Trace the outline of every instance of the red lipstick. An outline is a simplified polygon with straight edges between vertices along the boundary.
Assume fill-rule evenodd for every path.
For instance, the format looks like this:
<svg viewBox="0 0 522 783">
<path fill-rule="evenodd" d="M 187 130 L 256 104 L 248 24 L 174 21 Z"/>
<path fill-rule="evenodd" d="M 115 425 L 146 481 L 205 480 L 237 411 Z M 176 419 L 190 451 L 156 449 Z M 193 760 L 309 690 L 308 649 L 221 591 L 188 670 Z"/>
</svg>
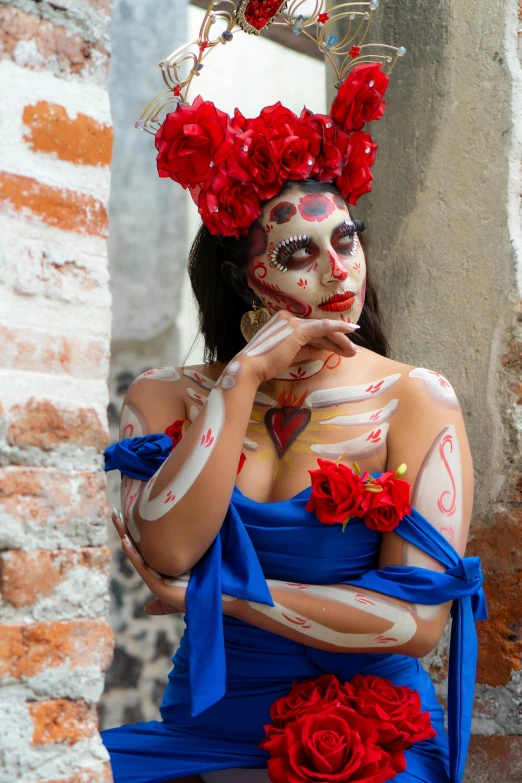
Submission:
<svg viewBox="0 0 522 783">
<path fill-rule="evenodd" d="M 319 308 L 325 311 L 338 312 L 342 312 L 348 310 L 353 306 L 355 299 L 355 293 L 351 291 L 347 291 L 341 294 L 335 294 L 326 301 L 319 305 Z"/>
</svg>

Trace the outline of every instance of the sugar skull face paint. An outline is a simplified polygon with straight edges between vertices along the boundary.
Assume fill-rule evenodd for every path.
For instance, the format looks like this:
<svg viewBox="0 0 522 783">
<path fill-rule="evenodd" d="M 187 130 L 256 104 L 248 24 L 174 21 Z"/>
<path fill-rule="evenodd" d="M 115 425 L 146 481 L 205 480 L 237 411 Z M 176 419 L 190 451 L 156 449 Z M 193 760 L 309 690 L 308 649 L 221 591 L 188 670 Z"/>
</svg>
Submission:
<svg viewBox="0 0 522 783">
<path fill-rule="evenodd" d="M 282 201 L 276 205 L 270 212 L 269 218 L 270 222 L 279 225 L 286 223 L 296 214 L 296 206 L 292 202 L 286 201 Z"/>
<path fill-rule="evenodd" d="M 308 194 L 301 197 L 298 203 L 299 214 L 307 221 L 312 222 L 325 220 L 337 208 L 333 201 L 333 197 L 329 197 L 323 194 Z"/>
<path fill-rule="evenodd" d="M 263 213 L 252 236 L 248 263 L 245 269 L 250 287 L 272 313 L 284 309 L 300 317 L 337 319 L 355 323 L 362 313 L 366 268 L 364 253 L 356 235 L 364 227 L 360 222 L 352 220 L 348 208 L 339 195 L 327 193 L 305 194 L 296 187 L 266 204 Z M 259 229 L 264 233 L 266 240 L 265 246 L 260 240 Z M 271 227 L 269 237 L 266 227 L 269 222 Z M 285 222 L 277 222 L 282 216 L 287 218 Z"/>
</svg>

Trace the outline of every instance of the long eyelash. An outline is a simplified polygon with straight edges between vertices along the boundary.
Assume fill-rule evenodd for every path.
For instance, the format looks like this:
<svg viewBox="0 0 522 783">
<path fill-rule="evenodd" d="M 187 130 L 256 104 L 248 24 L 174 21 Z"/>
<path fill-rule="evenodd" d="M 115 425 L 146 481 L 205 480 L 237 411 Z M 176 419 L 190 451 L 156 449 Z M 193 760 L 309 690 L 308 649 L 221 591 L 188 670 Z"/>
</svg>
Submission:
<svg viewBox="0 0 522 783">
<path fill-rule="evenodd" d="M 366 224 L 364 221 L 356 220 L 346 220 L 339 230 L 338 237 L 339 238 L 346 236 L 352 237 L 351 247 L 349 251 L 350 255 L 354 256 L 357 252 L 359 248 L 359 241 L 358 234 L 366 229 Z"/>
<path fill-rule="evenodd" d="M 305 234 L 304 235 L 294 236 L 280 242 L 270 254 L 269 261 L 271 266 L 284 272 L 288 271 L 288 266 L 286 265 L 292 254 L 298 250 L 309 246 L 311 241 L 309 236 Z"/>
<path fill-rule="evenodd" d="M 354 235 L 362 232 L 366 229 L 367 225 L 364 221 L 358 220 L 353 221 L 347 219 L 341 227 L 339 231 L 340 236 Z"/>
</svg>

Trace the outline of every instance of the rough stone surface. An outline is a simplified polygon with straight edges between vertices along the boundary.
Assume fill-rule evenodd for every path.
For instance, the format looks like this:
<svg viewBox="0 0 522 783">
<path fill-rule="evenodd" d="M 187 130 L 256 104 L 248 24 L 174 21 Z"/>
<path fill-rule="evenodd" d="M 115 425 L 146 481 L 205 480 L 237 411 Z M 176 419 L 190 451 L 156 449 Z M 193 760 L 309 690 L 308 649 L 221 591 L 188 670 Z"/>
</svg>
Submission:
<svg viewBox="0 0 522 783">
<path fill-rule="evenodd" d="M 372 38 L 407 47 L 407 57 L 397 63 L 388 89 L 386 117 L 370 129 L 379 146 L 373 193 L 358 204 L 355 213 L 369 222 L 370 261 L 376 277 L 395 359 L 438 370 L 451 380 L 461 403 L 475 464 L 475 504 L 468 553 L 482 557 L 490 619 L 477 625 L 480 645 L 472 741 L 466 783 L 511 783 L 522 779 L 521 712 L 522 626 L 521 569 L 522 496 L 520 478 L 522 474 L 521 298 L 522 240 L 520 213 L 522 138 L 522 77 L 517 44 L 517 0 L 467 2 L 454 0 L 425 4 L 410 0 L 382 3 L 372 26 Z M 442 703 L 446 703 L 447 637 L 426 661 Z"/>
</svg>

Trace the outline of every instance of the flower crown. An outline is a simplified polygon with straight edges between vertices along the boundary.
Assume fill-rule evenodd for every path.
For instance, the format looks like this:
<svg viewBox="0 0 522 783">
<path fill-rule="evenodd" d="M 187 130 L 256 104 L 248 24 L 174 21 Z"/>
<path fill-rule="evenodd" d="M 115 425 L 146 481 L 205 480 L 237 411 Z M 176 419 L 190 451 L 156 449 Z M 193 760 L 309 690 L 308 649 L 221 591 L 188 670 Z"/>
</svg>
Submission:
<svg viewBox="0 0 522 783">
<path fill-rule="evenodd" d="M 377 145 L 364 129 L 367 122 L 380 119 L 385 109 L 384 95 L 388 85 L 390 72 L 398 58 L 406 53 L 403 48 L 364 43 L 373 11 L 378 5 L 378 0 L 335 5 L 335 0 L 315 0 L 314 12 L 306 19 L 297 12 L 303 0 L 243 0 L 238 4 L 230 0 L 211 0 L 197 41 L 181 47 L 160 64 L 168 89 L 155 98 L 135 125 L 156 135 L 158 176 L 171 178 L 190 191 L 205 225 L 213 235 L 243 237 L 261 214 L 263 202 L 278 194 L 286 181 L 301 181 L 309 178 L 334 185 L 348 202 L 354 205 L 360 196 L 370 190 Z M 232 118 L 199 96 L 190 104 L 185 100 L 192 80 L 202 72 L 203 61 L 216 46 L 231 42 L 236 24 L 247 33 L 258 34 L 271 23 L 291 26 L 294 33 L 310 37 L 330 61 L 336 73 L 338 92 L 328 115 L 314 114 L 304 107 L 299 117 L 279 102 L 263 109 L 258 117 L 246 119 L 237 108 Z M 328 26 L 342 22 L 347 28 L 341 40 L 328 32 Z M 172 104 L 177 105 L 160 124 L 158 117 L 163 108 Z M 211 38 L 212 27 L 220 22 L 221 35 Z M 282 21 L 274 21 L 279 14 Z"/>
</svg>

